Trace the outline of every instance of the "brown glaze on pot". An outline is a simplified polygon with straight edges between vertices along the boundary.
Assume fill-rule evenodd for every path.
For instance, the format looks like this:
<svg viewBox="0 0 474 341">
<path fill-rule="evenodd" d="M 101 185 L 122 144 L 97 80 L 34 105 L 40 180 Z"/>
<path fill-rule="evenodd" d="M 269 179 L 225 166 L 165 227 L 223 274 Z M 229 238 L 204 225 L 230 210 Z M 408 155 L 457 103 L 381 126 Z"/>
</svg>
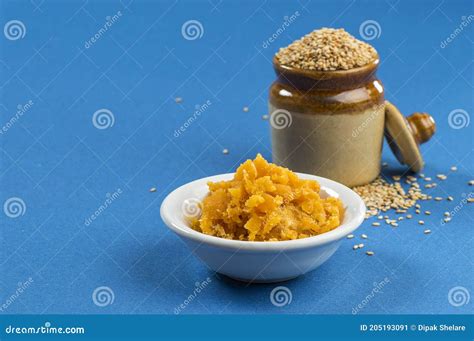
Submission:
<svg viewBox="0 0 474 341">
<path fill-rule="evenodd" d="M 276 107 L 307 114 L 356 114 L 374 106 L 383 104 L 384 98 L 383 86 L 375 75 L 379 62 L 378 58 L 371 63 L 361 67 L 348 70 L 326 71 L 319 71 L 298 69 L 279 64 L 278 60 L 274 57 L 273 64 L 278 79 L 270 87 L 270 103 Z"/>
</svg>

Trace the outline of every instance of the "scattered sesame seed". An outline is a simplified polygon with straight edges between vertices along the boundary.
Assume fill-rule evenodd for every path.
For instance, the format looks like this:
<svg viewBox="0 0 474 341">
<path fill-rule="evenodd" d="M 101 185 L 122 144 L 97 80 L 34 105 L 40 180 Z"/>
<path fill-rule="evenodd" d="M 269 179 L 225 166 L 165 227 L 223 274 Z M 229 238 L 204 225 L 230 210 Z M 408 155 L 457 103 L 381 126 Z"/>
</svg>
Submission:
<svg viewBox="0 0 474 341">
<path fill-rule="evenodd" d="M 378 222 L 374 222 L 373 221 L 372 226 L 380 226 L 380 223 Z"/>
<path fill-rule="evenodd" d="M 391 226 L 396 227 L 398 227 L 398 223 L 394 222 L 391 222 Z"/>
<path fill-rule="evenodd" d="M 421 205 L 420 204 L 416 204 L 415 207 L 415 208 L 420 209 L 421 207 Z"/>
<path fill-rule="evenodd" d="M 359 249 L 360 248 L 363 248 L 365 246 L 363 245 L 365 244 L 362 243 L 358 244 Z"/>
<path fill-rule="evenodd" d="M 369 237 L 365 234 L 363 234 L 362 233 L 361 238 L 366 239 Z"/>
<path fill-rule="evenodd" d="M 469 186 L 474 186 L 474 180 L 470 180 L 468 183 Z"/>
<path fill-rule="evenodd" d="M 427 215 L 431 215 L 431 213 L 432 212 L 428 211 L 423 212 Z"/>
<path fill-rule="evenodd" d="M 448 196 L 447 199 L 448 201 L 452 201 L 455 199 L 451 196 Z"/>
<path fill-rule="evenodd" d="M 245 106 L 244 108 L 243 106 L 243 110 L 244 112 L 248 112 L 249 111 L 249 107 Z"/>
<path fill-rule="evenodd" d="M 447 217 L 442 220 L 446 223 L 450 222 L 452 218 L 451 217 Z"/>
<path fill-rule="evenodd" d="M 418 209 L 416 210 L 415 211 L 416 214 L 420 214 L 421 211 Z"/>
<path fill-rule="evenodd" d="M 424 180 L 428 182 L 432 180 L 432 178 L 430 177 L 425 177 Z"/>
<path fill-rule="evenodd" d="M 449 169 L 452 171 L 456 171 L 459 169 L 455 166 L 453 166 Z"/>
<path fill-rule="evenodd" d="M 375 255 L 374 254 L 374 252 L 372 251 L 368 251 L 367 250 L 366 255 L 371 256 Z"/>
<path fill-rule="evenodd" d="M 417 222 L 421 225 L 424 225 L 426 223 L 422 220 L 420 220 Z"/>
<path fill-rule="evenodd" d="M 149 192 L 155 192 L 158 190 L 154 187 L 153 187 L 149 189 Z"/>
<path fill-rule="evenodd" d="M 383 220 L 385 218 L 381 215 L 379 215 L 378 218 L 379 220 Z"/>
<path fill-rule="evenodd" d="M 444 212 L 444 216 L 449 217 L 450 216 L 450 212 L 446 212 L 448 211 Z"/>
<path fill-rule="evenodd" d="M 411 213 L 410 215 L 409 213 L 406 217 L 407 219 L 411 219 L 412 217 Z"/>
<path fill-rule="evenodd" d="M 382 164 L 382 168 L 383 166 L 384 168 L 388 166 L 388 163 L 387 162 L 383 162 Z"/>
<path fill-rule="evenodd" d="M 399 221 L 404 220 L 404 217 L 398 217 L 398 219 Z"/>
<path fill-rule="evenodd" d="M 229 154 L 229 150 L 226 148 L 225 147 L 222 151 L 223 154 L 225 155 Z"/>
<path fill-rule="evenodd" d="M 175 100 L 176 103 L 182 103 L 183 99 L 180 97 L 176 97 Z"/>
<path fill-rule="evenodd" d="M 434 200 L 436 201 L 440 201 L 443 199 L 440 197 L 435 197 Z"/>
<path fill-rule="evenodd" d="M 437 174 L 436 177 L 441 180 L 446 180 L 447 178 L 447 176 L 443 174 Z"/>
<path fill-rule="evenodd" d="M 268 120 L 269 119 L 269 115 L 265 114 L 263 115 L 262 116 L 263 121 L 264 120 Z"/>
<path fill-rule="evenodd" d="M 354 236 L 353 234 L 349 234 L 347 237 L 347 239 L 351 239 L 355 237 Z"/>
<path fill-rule="evenodd" d="M 358 246 L 357 244 L 353 246 L 353 250 L 357 250 L 359 248 L 359 244 Z"/>
<path fill-rule="evenodd" d="M 474 198 L 471 198 L 471 197 L 467 199 L 468 204 L 469 203 L 473 203 L 474 202 Z"/>
<path fill-rule="evenodd" d="M 424 229 L 424 234 L 430 234 L 431 232 L 431 230 L 430 229 L 426 229 L 425 231 Z"/>
<path fill-rule="evenodd" d="M 393 177 L 392 175 L 392 179 L 395 181 L 399 181 L 401 178 L 402 177 L 398 175 L 394 175 Z"/>
</svg>

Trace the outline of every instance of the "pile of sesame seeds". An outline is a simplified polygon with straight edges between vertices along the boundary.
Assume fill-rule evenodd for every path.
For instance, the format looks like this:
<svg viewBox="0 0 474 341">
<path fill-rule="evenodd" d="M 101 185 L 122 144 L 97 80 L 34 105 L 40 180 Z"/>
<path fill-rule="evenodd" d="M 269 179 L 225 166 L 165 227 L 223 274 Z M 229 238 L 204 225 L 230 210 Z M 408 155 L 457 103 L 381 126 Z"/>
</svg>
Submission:
<svg viewBox="0 0 474 341">
<path fill-rule="evenodd" d="M 277 59 L 280 64 L 300 69 L 325 71 L 346 70 L 366 65 L 377 58 L 377 52 L 372 46 L 355 38 L 343 29 L 322 28 L 314 31 L 295 41 L 288 46 L 280 49 L 276 56 Z"/>
<path fill-rule="evenodd" d="M 416 177 L 408 176 L 405 181 L 410 185 L 408 192 L 404 189 L 399 181 L 402 177 L 398 176 L 394 176 L 395 182 L 389 183 L 381 177 L 366 185 L 358 186 L 353 188 L 354 191 L 361 196 L 365 203 L 367 208 L 367 212 L 366 217 L 378 215 L 380 211 L 385 212 L 391 209 L 395 209 L 399 213 L 404 213 L 408 209 L 414 206 L 418 200 L 427 200 L 429 196 L 421 192 L 420 186 L 416 181 Z"/>
<path fill-rule="evenodd" d="M 431 216 L 432 212 L 428 210 L 423 210 L 420 201 L 426 201 L 433 200 L 437 202 L 446 201 L 450 202 L 455 199 L 451 194 L 444 197 L 438 196 L 434 197 L 426 193 L 423 193 L 422 189 L 432 190 L 438 186 L 438 183 L 434 182 L 432 178 L 428 177 L 421 173 L 416 176 L 409 175 L 405 176 L 396 175 L 391 177 L 393 181 L 389 181 L 379 177 L 371 183 L 353 188 L 363 199 L 367 207 L 366 220 L 376 216 L 378 218 L 370 224 L 375 227 L 380 227 L 384 223 L 391 227 L 396 228 L 401 221 L 412 219 L 414 215 L 420 215 Z M 452 218 L 451 212 L 445 211 L 440 219 L 442 225 L 450 222 Z M 444 181 L 448 179 L 448 176 L 444 174 L 437 174 L 435 178 L 439 181 Z M 468 196 L 463 200 L 468 203 L 474 203 L 473 193 L 471 191 Z M 356 250 L 364 247 L 365 245 L 357 242 L 351 249 Z M 426 236 L 432 233 L 432 229 L 425 229 L 422 231 Z M 425 225 L 425 221 L 420 219 L 416 222 L 421 226 Z M 474 180 L 470 180 L 467 184 L 474 187 Z M 362 234 L 359 238 L 364 239 L 368 238 L 367 234 Z M 374 255 L 374 251 L 367 251 L 366 255 Z M 457 167 L 453 166 L 450 171 L 454 172 L 457 171 Z M 355 236 L 351 234 L 346 237 L 352 240 Z M 396 213 L 395 219 L 390 217 L 391 213 Z M 407 213 L 412 207 L 413 215 Z M 442 210 L 437 210 L 432 213 L 437 213 Z M 403 182 L 408 185 L 402 186 Z"/>
</svg>

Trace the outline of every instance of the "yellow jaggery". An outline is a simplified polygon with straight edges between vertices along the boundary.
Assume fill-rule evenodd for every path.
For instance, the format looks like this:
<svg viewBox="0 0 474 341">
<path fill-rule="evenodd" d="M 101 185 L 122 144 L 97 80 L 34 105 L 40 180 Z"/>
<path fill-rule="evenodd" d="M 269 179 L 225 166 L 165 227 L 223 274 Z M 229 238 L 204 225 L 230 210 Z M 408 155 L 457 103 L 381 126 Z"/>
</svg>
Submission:
<svg viewBox="0 0 474 341">
<path fill-rule="evenodd" d="M 229 239 L 249 241 L 272 241 L 291 240 L 313 236 L 333 230 L 340 225 L 343 219 L 344 211 L 342 202 L 337 198 L 331 197 L 323 199 L 319 196 L 320 186 L 317 181 L 300 179 L 294 172 L 266 161 L 259 153 L 254 160 L 248 160 L 239 166 L 232 180 L 213 183 L 209 181 L 208 186 L 210 191 L 201 204 L 202 212 L 200 218 L 192 222 L 192 227 L 196 230 L 206 234 Z"/>
</svg>

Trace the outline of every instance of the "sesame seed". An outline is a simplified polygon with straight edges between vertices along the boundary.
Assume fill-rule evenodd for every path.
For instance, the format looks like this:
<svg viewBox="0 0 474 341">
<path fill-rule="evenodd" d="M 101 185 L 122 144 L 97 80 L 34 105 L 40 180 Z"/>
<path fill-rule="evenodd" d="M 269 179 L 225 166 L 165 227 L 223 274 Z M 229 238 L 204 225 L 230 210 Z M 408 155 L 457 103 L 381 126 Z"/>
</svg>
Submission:
<svg viewBox="0 0 474 341">
<path fill-rule="evenodd" d="M 367 250 L 366 255 L 371 256 L 375 255 L 374 254 L 374 252 L 372 251 L 368 251 Z"/>
<path fill-rule="evenodd" d="M 446 223 L 447 223 L 451 221 L 451 217 L 447 217 L 442 220 Z"/>
<path fill-rule="evenodd" d="M 443 199 L 440 197 L 435 197 L 434 200 L 436 201 L 440 201 Z"/>
<path fill-rule="evenodd" d="M 447 199 L 448 201 L 452 201 L 455 199 L 451 196 L 448 196 Z"/>
<path fill-rule="evenodd" d="M 333 70 L 345 70 L 350 69 L 368 64 L 376 58 L 377 54 L 376 50 L 370 45 L 355 38 L 343 29 L 322 28 L 314 31 L 295 41 L 288 46 L 280 49 L 276 55 L 276 58 L 280 64 L 290 66 L 296 68 L 310 70 L 322 70 L 326 71 Z"/>
<path fill-rule="evenodd" d="M 426 229 L 425 231 L 424 229 L 424 234 L 430 234 L 431 232 L 431 230 L 430 229 Z"/>
<path fill-rule="evenodd" d="M 474 202 L 474 198 L 468 198 L 467 201 L 469 203 L 473 203 Z"/>
<path fill-rule="evenodd" d="M 456 171 L 459 169 L 455 166 L 453 166 L 449 169 L 452 171 Z"/>
<path fill-rule="evenodd" d="M 432 178 L 430 177 L 425 177 L 424 180 L 428 182 L 432 180 Z"/>
<path fill-rule="evenodd" d="M 470 180 L 468 183 L 469 186 L 474 186 L 474 180 Z"/>
<path fill-rule="evenodd" d="M 262 116 L 263 121 L 264 120 L 268 120 L 269 119 L 269 115 L 265 114 L 263 115 Z"/>
<path fill-rule="evenodd" d="M 380 177 L 377 178 L 377 179 L 367 185 L 357 186 L 352 189 L 361 196 L 368 209 L 365 217 L 375 215 L 379 212 L 385 212 L 391 210 L 395 210 L 396 213 L 406 213 L 407 209 L 415 205 L 418 200 L 427 200 L 427 195 L 421 192 L 420 187 L 418 183 L 410 183 L 408 190 L 405 190 L 399 182 L 389 183 Z M 392 177 L 395 179 L 401 178 L 397 174 Z M 383 219 L 388 219 L 388 216 L 384 216 Z"/>
<path fill-rule="evenodd" d="M 347 237 L 347 239 L 351 239 L 355 237 L 354 236 L 353 234 L 349 234 Z"/>
<path fill-rule="evenodd" d="M 423 212 L 427 215 L 431 215 L 431 213 L 432 212 L 428 211 Z"/>
<path fill-rule="evenodd" d="M 248 112 L 249 111 L 249 107 L 245 106 L 244 108 L 243 106 L 243 110 L 244 112 Z"/>
<path fill-rule="evenodd" d="M 373 221 L 372 226 L 380 226 L 380 223 L 378 222 L 374 222 Z"/>
<path fill-rule="evenodd" d="M 369 237 L 365 234 L 363 234 L 362 233 L 361 238 L 366 239 Z"/>
<path fill-rule="evenodd" d="M 149 192 L 155 192 L 158 190 L 154 187 L 153 187 L 149 189 Z"/>
<path fill-rule="evenodd" d="M 357 250 L 359 248 L 359 244 L 358 246 L 357 244 L 353 246 L 353 250 Z"/>
<path fill-rule="evenodd" d="M 222 153 L 225 155 L 229 154 L 229 150 L 226 148 L 222 150 Z"/>
<path fill-rule="evenodd" d="M 412 217 L 411 213 L 410 215 L 409 213 L 406 217 L 407 219 L 411 219 Z"/>
<path fill-rule="evenodd" d="M 446 180 L 447 178 L 447 176 L 443 174 L 438 174 L 436 175 L 438 179 L 442 180 Z"/>
<path fill-rule="evenodd" d="M 382 164 L 382 168 L 383 166 L 384 168 L 388 166 L 388 163 L 387 162 L 383 162 Z"/>
<path fill-rule="evenodd" d="M 422 220 L 420 220 L 417 222 L 421 225 L 424 225 L 426 223 Z"/>
<path fill-rule="evenodd" d="M 448 211 L 444 212 L 444 216 L 449 217 L 450 216 L 450 212 L 446 212 Z"/>
<path fill-rule="evenodd" d="M 362 244 L 361 242 L 359 245 L 358 243 L 358 248 L 363 248 L 364 246 L 363 242 Z"/>
<path fill-rule="evenodd" d="M 180 97 L 176 97 L 175 100 L 176 103 L 182 103 L 183 99 Z"/>
</svg>

